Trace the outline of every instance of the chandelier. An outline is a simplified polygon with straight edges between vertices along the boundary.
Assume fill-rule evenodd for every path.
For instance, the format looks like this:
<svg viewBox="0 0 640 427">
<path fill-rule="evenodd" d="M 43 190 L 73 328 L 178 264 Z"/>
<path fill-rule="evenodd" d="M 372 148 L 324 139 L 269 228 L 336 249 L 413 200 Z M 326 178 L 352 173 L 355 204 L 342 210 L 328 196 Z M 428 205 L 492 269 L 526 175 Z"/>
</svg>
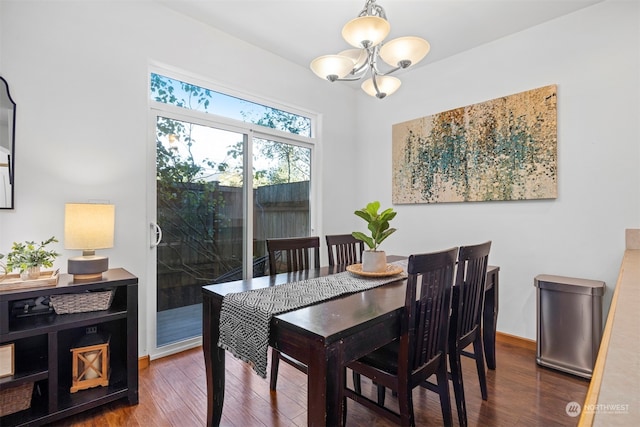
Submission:
<svg viewBox="0 0 640 427">
<path fill-rule="evenodd" d="M 397 78 L 389 75 L 395 72 L 408 67 L 419 62 L 426 56 L 430 49 L 429 43 L 422 38 L 411 36 L 397 38 L 383 43 L 390 31 L 390 25 L 387 20 L 384 9 L 376 4 L 376 0 L 367 0 L 364 7 L 356 18 L 348 22 L 342 29 L 342 35 L 346 42 L 356 48 L 343 51 L 336 55 L 326 55 L 318 57 L 311 62 L 310 67 L 315 74 L 321 78 L 331 81 L 357 81 L 370 74 L 369 78 L 362 83 L 361 88 L 368 94 L 381 99 L 394 93 L 400 86 L 402 82 Z M 379 58 L 392 68 L 385 71 L 379 68 Z"/>
</svg>

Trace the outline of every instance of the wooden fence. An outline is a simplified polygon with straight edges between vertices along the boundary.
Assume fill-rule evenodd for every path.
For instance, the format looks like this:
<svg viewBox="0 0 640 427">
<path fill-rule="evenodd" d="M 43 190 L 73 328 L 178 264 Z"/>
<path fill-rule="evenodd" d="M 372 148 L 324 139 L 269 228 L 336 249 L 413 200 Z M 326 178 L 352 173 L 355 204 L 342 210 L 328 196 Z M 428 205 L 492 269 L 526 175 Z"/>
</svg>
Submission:
<svg viewBox="0 0 640 427">
<path fill-rule="evenodd" d="M 220 186 L 208 184 L 187 184 L 175 189 L 169 201 L 162 201 L 158 198 L 158 222 L 163 231 L 163 242 L 158 246 L 157 261 L 158 311 L 200 303 L 202 299 L 201 286 L 208 284 L 240 279 L 242 275 L 243 233 L 244 222 L 242 188 Z M 254 262 L 254 275 L 265 275 L 267 264 L 265 239 L 270 238 L 307 236 L 310 230 L 309 201 L 309 181 L 264 186 L 254 190 L 254 235 L 253 240 Z"/>
</svg>

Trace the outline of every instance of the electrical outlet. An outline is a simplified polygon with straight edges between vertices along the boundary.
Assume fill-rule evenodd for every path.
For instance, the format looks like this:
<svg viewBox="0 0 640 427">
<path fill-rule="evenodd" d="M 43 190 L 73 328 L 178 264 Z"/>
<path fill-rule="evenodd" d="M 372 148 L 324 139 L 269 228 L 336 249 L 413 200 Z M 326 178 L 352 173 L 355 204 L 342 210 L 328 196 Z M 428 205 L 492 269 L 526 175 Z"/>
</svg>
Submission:
<svg viewBox="0 0 640 427">
<path fill-rule="evenodd" d="M 86 327 L 86 334 L 90 334 L 97 333 L 97 326 Z"/>
</svg>

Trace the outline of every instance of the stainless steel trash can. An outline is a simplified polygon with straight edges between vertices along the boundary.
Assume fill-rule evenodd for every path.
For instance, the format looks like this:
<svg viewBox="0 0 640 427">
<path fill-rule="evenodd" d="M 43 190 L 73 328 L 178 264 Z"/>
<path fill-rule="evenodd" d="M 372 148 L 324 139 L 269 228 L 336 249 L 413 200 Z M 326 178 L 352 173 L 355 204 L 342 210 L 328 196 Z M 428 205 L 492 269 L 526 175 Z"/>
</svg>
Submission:
<svg viewBox="0 0 640 427">
<path fill-rule="evenodd" d="M 567 372 L 585 378 L 591 378 L 601 339 L 603 326 L 602 299 L 606 284 L 600 281 L 541 274 L 535 277 L 534 284 L 537 289 L 537 350 L 536 361 L 540 365 Z"/>
</svg>

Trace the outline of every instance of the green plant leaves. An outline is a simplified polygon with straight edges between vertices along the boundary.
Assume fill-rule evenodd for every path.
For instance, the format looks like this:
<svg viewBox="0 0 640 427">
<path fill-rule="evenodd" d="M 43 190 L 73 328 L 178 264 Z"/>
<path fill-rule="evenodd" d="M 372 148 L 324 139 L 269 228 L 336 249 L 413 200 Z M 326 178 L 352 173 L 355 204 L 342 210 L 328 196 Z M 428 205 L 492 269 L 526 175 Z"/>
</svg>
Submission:
<svg viewBox="0 0 640 427">
<path fill-rule="evenodd" d="M 369 202 L 366 207 L 355 211 L 354 214 L 369 223 L 367 227 L 371 233 L 371 237 L 359 232 L 352 232 L 353 237 L 364 242 L 370 249 L 375 251 L 383 241 L 397 230 L 394 228 L 390 228 L 389 221 L 393 219 L 398 214 L 391 207 L 379 213 L 380 205 L 380 201 Z"/>
<path fill-rule="evenodd" d="M 368 247 L 373 248 L 376 246 L 373 240 L 373 239 L 361 232 L 354 232 L 353 231 L 352 236 L 359 240 L 363 241 Z"/>
<path fill-rule="evenodd" d="M 380 203 L 379 201 L 375 201 L 368 204 L 365 209 L 370 215 L 373 219 L 374 218 L 379 214 L 377 212 L 380 207 Z"/>
<path fill-rule="evenodd" d="M 45 247 L 50 244 L 58 241 L 54 236 L 38 244 L 33 241 L 28 241 L 21 243 L 13 242 L 11 250 L 7 255 L 7 270 L 11 271 L 15 269 L 19 269 L 21 273 L 32 267 L 42 266 L 43 267 L 52 267 L 55 259 L 59 254 L 53 250 L 46 250 Z"/>
</svg>

